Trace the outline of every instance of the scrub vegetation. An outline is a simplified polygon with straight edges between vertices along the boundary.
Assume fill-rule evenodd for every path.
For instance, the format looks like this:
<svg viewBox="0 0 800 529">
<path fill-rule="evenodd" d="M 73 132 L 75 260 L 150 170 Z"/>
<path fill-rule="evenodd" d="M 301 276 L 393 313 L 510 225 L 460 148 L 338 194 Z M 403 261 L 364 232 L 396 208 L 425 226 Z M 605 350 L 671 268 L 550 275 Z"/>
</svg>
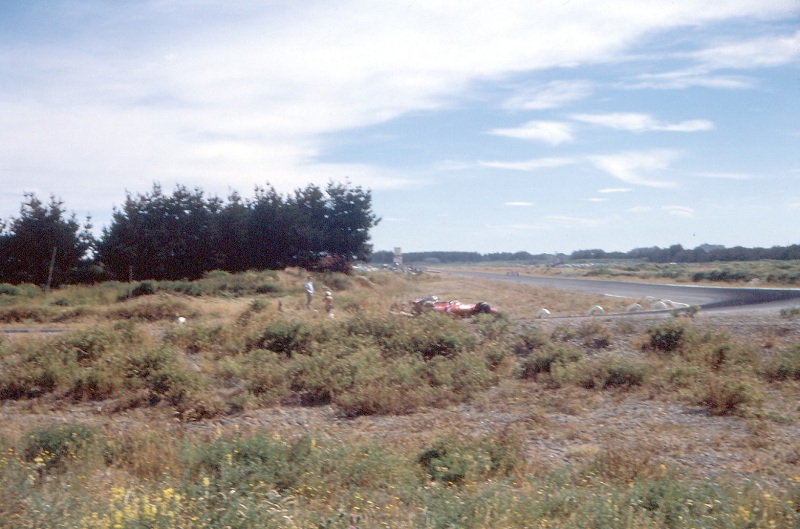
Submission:
<svg viewBox="0 0 800 529">
<path fill-rule="evenodd" d="M 335 306 L 332 318 L 315 298 L 315 310 L 306 310 L 302 285 L 307 272 L 292 268 L 281 272 L 208 273 L 198 281 L 153 281 L 64 287 L 47 294 L 30 285 L 0 287 L 0 321 L 8 332 L 0 335 L 0 516 L 7 527 L 143 528 L 414 527 L 794 528 L 800 526 L 800 342 L 794 314 L 774 315 L 768 322 L 741 317 L 733 324 L 701 315 L 622 318 L 585 317 L 587 307 L 600 303 L 625 306 L 635 300 L 615 299 L 437 274 L 406 275 L 386 271 L 349 275 L 332 272 L 312 275 L 318 291 L 332 290 Z M 434 313 L 411 317 L 407 301 L 425 295 L 468 302 L 489 301 L 501 314 L 459 319 Z M 535 319 L 544 305 L 556 316 L 582 317 Z"/>
</svg>

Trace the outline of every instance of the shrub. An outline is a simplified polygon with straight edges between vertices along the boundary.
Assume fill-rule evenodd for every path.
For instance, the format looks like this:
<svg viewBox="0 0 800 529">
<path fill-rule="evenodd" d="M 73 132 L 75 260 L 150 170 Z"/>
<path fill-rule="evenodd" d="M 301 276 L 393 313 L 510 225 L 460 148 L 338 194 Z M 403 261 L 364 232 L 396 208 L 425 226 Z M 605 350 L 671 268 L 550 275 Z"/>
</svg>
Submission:
<svg viewBox="0 0 800 529">
<path fill-rule="evenodd" d="M 520 356 L 527 356 L 533 351 L 548 345 L 551 344 L 550 337 L 543 331 L 534 327 L 525 326 L 517 335 L 517 341 L 514 346 L 514 353 Z"/>
<path fill-rule="evenodd" d="M 542 347 L 520 362 L 517 372 L 517 377 L 525 379 L 534 379 L 541 374 L 548 374 L 552 372 L 554 366 L 564 364 L 578 362 L 584 358 L 584 354 L 581 350 L 566 344 L 549 344 Z"/>
<path fill-rule="evenodd" d="M 185 369 L 180 362 L 181 356 L 175 349 L 167 346 L 133 352 L 125 359 L 123 369 L 129 383 L 134 389 L 143 388 L 147 390 L 150 404 L 156 404 L 163 399 L 173 405 L 181 405 L 185 398 L 201 388 L 200 380 L 196 374 Z"/>
<path fill-rule="evenodd" d="M 130 297 L 137 297 L 156 294 L 157 287 L 153 282 L 145 281 L 140 283 L 130 291 Z"/>
<path fill-rule="evenodd" d="M 289 357 L 296 353 L 301 353 L 307 351 L 310 334 L 310 329 L 304 324 L 300 322 L 293 322 L 279 319 L 270 323 L 258 339 L 252 346 L 260 349 L 267 349 L 284 355 Z"/>
<path fill-rule="evenodd" d="M 10 284 L 6 283 L 0 283 L 0 295 L 13 296 L 11 297 L 20 295 L 20 290 L 16 287 Z"/>
<path fill-rule="evenodd" d="M 761 398 L 755 387 L 747 381 L 740 378 L 718 377 L 713 377 L 709 382 L 700 398 L 698 403 L 707 406 L 710 412 L 715 415 L 727 415 L 735 413 L 739 411 L 742 405 L 751 404 L 759 402 Z"/>
<path fill-rule="evenodd" d="M 69 460 L 78 458 L 81 453 L 94 441 L 94 433 L 90 428 L 82 424 L 60 426 L 49 426 L 34 429 L 25 436 L 22 449 L 23 458 L 29 462 L 39 461 L 45 471 L 57 469 L 63 470 Z"/>
<path fill-rule="evenodd" d="M 626 389 L 643 384 L 647 367 L 643 363 L 617 356 L 613 356 L 575 364 L 557 366 L 552 373 L 553 380 L 560 385 L 573 383 L 586 389 L 603 389 L 616 388 Z"/>
<path fill-rule="evenodd" d="M 593 349 L 602 349 L 610 346 L 613 338 L 613 333 L 604 325 L 597 321 L 594 320 L 581 324 L 577 330 L 577 334 L 583 346 Z"/>
<path fill-rule="evenodd" d="M 770 381 L 789 380 L 800 380 L 800 343 L 790 348 L 779 351 L 765 362 L 762 368 L 762 373 L 765 378 Z"/>
<path fill-rule="evenodd" d="M 644 348 L 670 354 L 678 351 L 684 343 L 684 339 L 687 331 L 687 325 L 683 322 L 676 318 L 668 319 L 665 323 L 648 330 L 649 339 Z"/>
<path fill-rule="evenodd" d="M 495 437 L 488 436 L 477 439 L 448 437 L 435 441 L 418 455 L 417 462 L 433 481 L 448 486 L 460 486 L 479 481 L 509 476 L 523 461 L 522 451 L 519 439 L 505 432 Z"/>
<path fill-rule="evenodd" d="M 179 315 L 187 317 L 191 317 L 196 314 L 189 304 L 182 300 L 171 297 L 164 297 L 159 299 L 153 299 L 133 300 L 125 302 L 120 306 L 107 312 L 107 317 L 111 319 L 130 320 L 140 320 L 152 322 L 167 320 L 173 320 Z"/>
<path fill-rule="evenodd" d="M 472 320 L 476 330 L 483 337 L 490 340 L 500 340 L 508 336 L 511 331 L 511 322 L 505 314 L 491 315 L 493 314 L 477 314 Z"/>
</svg>

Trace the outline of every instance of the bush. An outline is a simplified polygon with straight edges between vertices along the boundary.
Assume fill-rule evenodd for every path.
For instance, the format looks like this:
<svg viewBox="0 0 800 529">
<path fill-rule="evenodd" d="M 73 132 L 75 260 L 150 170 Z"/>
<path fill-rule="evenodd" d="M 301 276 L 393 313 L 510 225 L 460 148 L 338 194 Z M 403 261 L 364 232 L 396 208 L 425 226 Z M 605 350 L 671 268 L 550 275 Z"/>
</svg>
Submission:
<svg viewBox="0 0 800 529">
<path fill-rule="evenodd" d="M 141 320 L 151 322 L 169 320 L 173 320 L 180 315 L 187 317 L 191 317 L 196 314 L 189 304 L 182 300 L 171 297 L 165 297 L 158 299 L 153 299 L 133 300 L 125 302 L 120 306 L 107 312 L 107 317 L 111 319 L 130 320 Z"/>
<path fill-rule="evenodd" d="M 509 476 L 524 460 L 520 443 L 516 437 L 505 433 L 495 437 L 485 437 L 478 439 L 469 439 L 450 437 L 435 441 L 417 457 L 417 461 L 432 480 L 446 486 L 460 486 L 479 481 Z"/>
<path fill-rule="evenodd" d="M 555 366 L 570 363 L 578 362 L 584 358 L 584 354 L 581 350 L 566 344 L 549 344 L 542 347 L 520 362 L 517 372 L 517 377 L 525 379 L 536 379 L 539 374 L 550 374 Z"/>
<path fill-rule="evenodd" d="M 705 393 L 701 397 L 698 403 L 707 406 L 710 412 L 715 415 L 727 415 L 737 413 L 743 405 L 751 404 L 759 402 L 762 399 L 754 386 L 744 379 L 723 377 L 714 377 L 709 382 L 705 389 Z"/>
<path fill-rule="evenodd" d="M 13 296 L 11 297 L 20 295 L 20 290 L 16 287 L 10 284 L 6 283 L 0 283 L 0 295 Z"/>
<path fill-rule="evenodd" d="M 136 351 L 125 359 L 123 368 L 130 385 L 135 389 L 142 388 L 148 390 L 148 400 L 151 405 L 164 400 L 173 405 L 181 405 L 187 397 L 201 388 L 200 380 L 196 374 L 185 369 L 180 363 L 181 355 L 174 348 L 163 346 L 158 348 Z"/>
<path fill-rule="evenodd" d="M 551 344 L 550 338 L 545 332 L 534 327 L 529 327 L 525 326 L 517 335 L 517 341 L 514 346 L 514 353 L 520 356 L 527 356 L 533 351 Z"/>
<path fill-rule="evenodd" d="M 260 349 L 266 349 L 290 357 L 294 354 L 306 352 L 309 344 L 310 330 L 308 326 L 300 322 L 293 322 L 279 319 L 270 323 L 252 347 Z"/>
<path fill-rule="evenodd" d="M 765 378 L 770 381 L 789 380 L 800 380 L 800 344 L 787 349 L 781 350 L 765 362 L 762 368 L 762 373 Z"/>
<path fill-rule="evenodd" d="M 69 460 L 78 458 L 83 452 L 94 441 L 94 433 L 89 427 L 80 424 L 42 427 L 33 430 L 25 436 L 22 451 L 23 458 L 29 462 L 39 462 L 45 471 L 56 470 L 63 470 Z"/>
<path fill-rule="evenodd" d="M 687 325 L 676 318 L 673 318 L 658 326 L 648 330 L 649 339 L 643 348 L 653 350 L 664 353 L 675 353 L 682 347 L 687 330 Z"/>
<path fill-rule="evenodd" d="M 142 282 L 130 291 L 130 297 L 137 297 L 155 294 L 157 290 L 157 286 L 153 282 L 147 281 Z"/>
<path fill-rule="evenodd" d="M 613 356 L 575 364 L 566 365 L 562 364 L 554 368 L 552 376 L 554 381 L 560 385 L 571 383 L 575 384 L 586 389 L 605 389 L 616 388 L 627 389 L 641 385 L 644 381 L 646 370 L 646 366 L 642 363 L 625 358 Z"/>
</svg>

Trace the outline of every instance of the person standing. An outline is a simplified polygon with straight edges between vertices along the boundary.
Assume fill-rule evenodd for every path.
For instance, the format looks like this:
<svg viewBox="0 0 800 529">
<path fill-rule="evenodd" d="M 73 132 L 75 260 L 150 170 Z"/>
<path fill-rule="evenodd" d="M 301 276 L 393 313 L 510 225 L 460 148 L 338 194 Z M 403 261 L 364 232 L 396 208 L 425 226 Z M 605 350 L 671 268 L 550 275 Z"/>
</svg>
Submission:
<svg viewBox="0 0 800 529">
<path fill-rule="evenodd" d="M 331 291 L 325 291 L 324 301 L 325 309 L 328 314 L 330 318 L 333 318 L 333 297 Z"/>
<path fill-rule="evenodd" d="M 307 309 L 311 310 L 313 298 L 314 292 L 314 287 L 311 275 L 307 277 L 306 283 L 304 284 L 305 294 L 306 292 Z"/>
</svg>

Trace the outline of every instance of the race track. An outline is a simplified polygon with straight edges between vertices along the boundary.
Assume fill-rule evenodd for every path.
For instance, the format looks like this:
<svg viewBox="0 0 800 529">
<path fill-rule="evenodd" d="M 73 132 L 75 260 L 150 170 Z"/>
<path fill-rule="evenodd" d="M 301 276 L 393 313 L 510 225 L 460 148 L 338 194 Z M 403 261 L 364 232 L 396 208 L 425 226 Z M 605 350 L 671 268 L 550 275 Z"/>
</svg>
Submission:
<svg viewBox="0 0 800 529">
<path fill-rule="evenodd" d="M 666 299 L 676 302 L 701 307 L 704 311 L 713 310 L 734 310 L 753 307 L 778 309 L 800 305 L 800 289 L 750 288 L 715 287 L 598 280 L 518 275 L 511 275 L 469 271 L 451 270 L 446 273 L 486 279 L 516 282 L 516 283 L 612 296 L 619 296 L 637 299 L 643 299 L 649 296 L 658 299 Z"/>
</svg>

